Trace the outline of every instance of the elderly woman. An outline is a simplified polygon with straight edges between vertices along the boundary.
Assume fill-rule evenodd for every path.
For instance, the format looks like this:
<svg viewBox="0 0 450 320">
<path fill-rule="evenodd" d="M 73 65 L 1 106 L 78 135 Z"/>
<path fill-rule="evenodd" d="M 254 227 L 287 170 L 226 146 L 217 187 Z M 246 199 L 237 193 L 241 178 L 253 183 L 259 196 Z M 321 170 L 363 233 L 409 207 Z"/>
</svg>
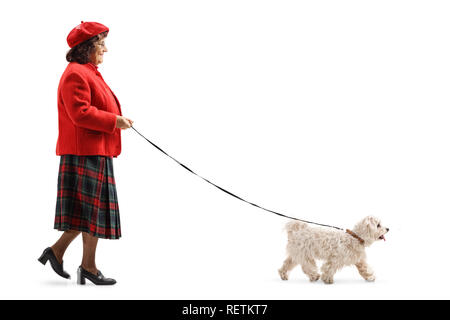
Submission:
<svg viewBox="0 0 450 320">
<path fill-rule="evenodd" d="M 38 260 L 44 264 L 49 261 L 54 271 L 62 277 L 70 279 L 70 275 L 63 269 L 63 256 L 70 243 L 82 232 L 83 254 L 81 264 L 77 272 L 79 284 L 85 284 L 85 278 L 97 285 L 112 285 L 116 283 L 115 279 L 105 278 L 96 266 L 95 257 L 98 238 L 117 239 L 121 236 L 119 210 L 113 168 L 113 157 L 117 157 L 121 151 L 121 129 L 126 129 L 132 126 L 133 121 L 122 116 L 120 104 L 98 70 L 98 65 L 103 62 L 103 56 L 106 51 L 105 39 L 110 29 L 98 22 L 83 22 L 70 32 L 67 39 L 70 49 L 66 56 L 68 64 L 61 78 L 58 89 L 58 109 L 59 131 L 56 149 L 56 154 L 60 156 L 56 209 L 54 228 L 64 232 L 56 243 L 46 249 Z"/>
</svg>

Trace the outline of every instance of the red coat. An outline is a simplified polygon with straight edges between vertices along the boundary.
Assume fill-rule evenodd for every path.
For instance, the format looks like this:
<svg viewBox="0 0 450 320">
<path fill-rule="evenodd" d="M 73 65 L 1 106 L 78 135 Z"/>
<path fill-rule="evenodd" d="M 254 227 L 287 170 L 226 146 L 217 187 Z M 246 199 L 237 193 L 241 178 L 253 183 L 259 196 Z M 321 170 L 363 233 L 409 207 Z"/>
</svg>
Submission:
<svg viewBox="0 0 450 320">
<path fill-rule="evenodd" d="M 122 115 L 119 101 L 103 79 L 95 64 L 90 63 L 82 64 L 71 62 L 66 68 L 61 78 L 58 89 L 58 110 L 59 132 L 56 149 L 56 155 L 70 154 L 79 155 L 100 155 L 117 157 L 121 152 L 121 129 L 116 128 L 116 115 Z"/>
</svg>

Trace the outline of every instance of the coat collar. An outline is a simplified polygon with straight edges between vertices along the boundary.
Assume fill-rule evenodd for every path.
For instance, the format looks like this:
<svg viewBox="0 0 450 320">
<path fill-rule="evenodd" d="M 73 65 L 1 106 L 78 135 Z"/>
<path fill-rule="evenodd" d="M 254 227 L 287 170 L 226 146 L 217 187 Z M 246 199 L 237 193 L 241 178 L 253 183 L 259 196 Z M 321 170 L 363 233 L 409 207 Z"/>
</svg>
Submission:
<svg viewBox="0 0 450 320">
<path fill-rule="evenodd" d="M 100 72 L 98 70 L 98 66 L 90 62 L 86 63 L 86 65 L 87 67 L 95 72 L 95 74 L 99 76 L 103 79 Z"/>
<path fill-rule="evenodd" d="M 89 61 L 86 65 L 95 71 L 98 71 L 98 66 L 90 62 Z"/>
</svg>

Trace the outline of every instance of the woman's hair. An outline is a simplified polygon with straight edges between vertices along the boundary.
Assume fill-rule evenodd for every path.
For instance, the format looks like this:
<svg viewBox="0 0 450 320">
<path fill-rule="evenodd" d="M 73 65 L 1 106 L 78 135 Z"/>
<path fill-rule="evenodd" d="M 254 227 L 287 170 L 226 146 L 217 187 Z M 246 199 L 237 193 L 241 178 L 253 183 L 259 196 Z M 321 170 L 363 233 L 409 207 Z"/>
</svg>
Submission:
<svg viewBox="0 0 450 320">
<path fill-rule="evenodd" d="M 104 32 L 99 34 L 77 45 L 69 50 L 66 55 L 66 60 L 69 62 L 76 62 L 81 64 L 85 64 L 89 62 L 90 55 L 94 52 L 96 42 L 106 37 L 109 31 Z"/>
</svg>

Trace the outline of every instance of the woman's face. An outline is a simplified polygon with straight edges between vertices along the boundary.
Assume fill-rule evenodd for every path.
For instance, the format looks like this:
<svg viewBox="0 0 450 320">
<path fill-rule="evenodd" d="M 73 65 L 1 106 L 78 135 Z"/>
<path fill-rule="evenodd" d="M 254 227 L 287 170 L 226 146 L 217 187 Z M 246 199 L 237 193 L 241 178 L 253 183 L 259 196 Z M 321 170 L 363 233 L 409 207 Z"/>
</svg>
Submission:
<svg viewBox="0 0 450 320">
<path fill-rule="evenodd" d="M 97 65 L 103 62 L 103 54 L 108 51 L 105 45 L 105 38 L 101 38 L 103 39 L 98 40 L 95 45 L 95 48 L 91 55 L 91 59 L 90 59 L 93 64 Z"/>
</svg>

